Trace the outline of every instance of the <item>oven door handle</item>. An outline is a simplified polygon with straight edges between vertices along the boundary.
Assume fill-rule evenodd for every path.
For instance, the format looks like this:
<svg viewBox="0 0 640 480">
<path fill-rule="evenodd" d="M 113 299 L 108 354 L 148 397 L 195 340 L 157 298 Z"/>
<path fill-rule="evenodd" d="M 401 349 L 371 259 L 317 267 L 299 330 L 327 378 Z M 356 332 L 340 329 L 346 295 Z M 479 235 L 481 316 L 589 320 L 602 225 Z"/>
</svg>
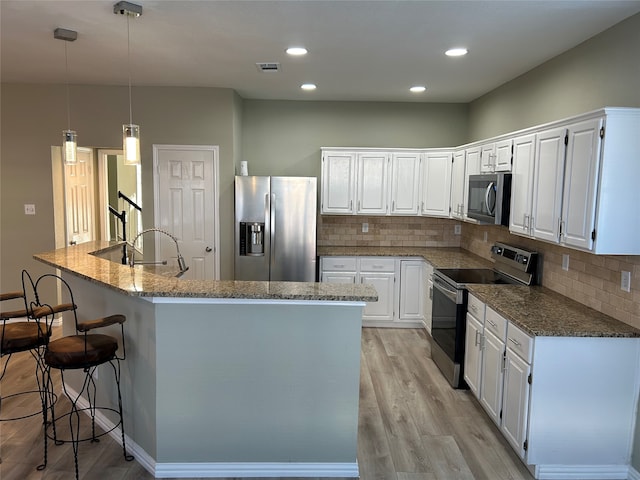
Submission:
<svg viewBox="0 0 640 480">
<path fill-rule="evenodd" d="M 457 297 L 457 289 L 451 289 L 447 284 L 437 277 L 433 276 L 433 287 L 439 291 L 452 301 L 458 304 Z"/>
</svg>

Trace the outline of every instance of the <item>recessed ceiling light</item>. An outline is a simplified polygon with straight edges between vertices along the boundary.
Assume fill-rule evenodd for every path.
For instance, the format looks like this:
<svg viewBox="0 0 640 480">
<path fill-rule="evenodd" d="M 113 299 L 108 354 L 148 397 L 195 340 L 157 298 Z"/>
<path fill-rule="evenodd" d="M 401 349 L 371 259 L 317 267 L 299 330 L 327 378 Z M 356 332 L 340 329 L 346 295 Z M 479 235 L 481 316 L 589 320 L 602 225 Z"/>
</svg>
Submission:
<svg viewBox="0 0 640 480">
<path fill-rule="evenodd" d="M 425 91 L 426 91 L 426 87 L 421 85 L 417 85 L 416 86 L 412 86 L 409 90 L 414 93 L 421 93 Z"/>
<path fill-rule="evenodd" d="M 299 56 L 306 55 L 308 52 L 306 48 L 302 47 L 291 47 L 286 50 L 287 55 L 288 54 L 294 56 Z"/>
<path fill-rule="evenodd" d="M 318 87 L 314 84 L 310 83 L 306 83 L 301 85 L 301 89 L 309 91 L 315 90 Z"/>
<path fill-rule="evenodd" d="M 445 54 L 452 57 L 463 56 L 467 54 L 468 50 L 465 48 L 460 47 L 462 48 L 453 48 L 446 51 Z"/>
</svg>

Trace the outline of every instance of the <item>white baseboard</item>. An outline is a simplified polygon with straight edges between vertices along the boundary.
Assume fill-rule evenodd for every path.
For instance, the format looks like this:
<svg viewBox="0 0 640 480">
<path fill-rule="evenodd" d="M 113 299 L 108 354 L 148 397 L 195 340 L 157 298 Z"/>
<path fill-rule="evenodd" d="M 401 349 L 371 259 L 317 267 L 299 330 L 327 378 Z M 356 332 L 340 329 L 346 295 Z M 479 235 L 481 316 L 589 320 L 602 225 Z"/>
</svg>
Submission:
<svg viewBox="0 0 640 480">
<path fill-rule="evenodd" d="M 534 477 L 540 480 L 629 480 L 630 467 L 626 465 L 536 465 Z"/>
<path fill-rule="evenodd" d="M 326 463 L 248 462 L 174 463 L 159 463 L 129 437 L 125 433 L 125 440 L 128 453 L 134 456 L 135 460 L 156 478 L 240 478 L 261 477 L 265 478 L 282 477 L 341 477 L 356 478 L 360 476 L 357 461 L 350 463 Z M 114 424 L 103 414 L 96 409 L 96 423 L 106 431 L 111 430 L 108 435 L 121 445 L 121 428 L 114 428 Z M 88 408 L 88 403 L 83 396 L 77 402 L 78 408 Z M 66 383 L 67 390 L 71 396 L 76 397 L 78 393 Z"/>
<path fill-rule="evenodd" d="M 629 466 L 628 480 L 640 480 L 640 472 L 633 467 L 631 466 Z"/>
</svg>

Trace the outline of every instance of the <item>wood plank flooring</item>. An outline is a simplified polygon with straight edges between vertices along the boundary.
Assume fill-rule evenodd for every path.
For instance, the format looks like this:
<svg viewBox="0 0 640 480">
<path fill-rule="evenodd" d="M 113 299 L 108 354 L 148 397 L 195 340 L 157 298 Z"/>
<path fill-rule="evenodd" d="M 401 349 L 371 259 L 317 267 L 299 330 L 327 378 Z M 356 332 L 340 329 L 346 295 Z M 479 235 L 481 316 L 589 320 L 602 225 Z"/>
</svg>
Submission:
<svg viewBox="0 0 640 480">
<path fill-rule="evenodd" d="M 360 478 L 367 480 L 532 480 L 532 477 L 469 392 L 451 388 L 430 358 L 430 342 L 423 329 L 386 329 L 364 328 L 362 339 L 358 457 Z M 71 445 L 56 446 L 49 442 L 49 464 L 42 473 L 34 469 L 42 460 L 42 433 L 41 418 L 37 416 L 30 419 L 0 423 L 0 480 L 67 480 L 75 478 Z M 86 442 L 80 445 L 80 477 L 84 480 L 146 480 L 154 478 L 136 462 L 124 462 L 120 444 L 108 437 L 96 444 Z M 16 391 L 33 381 L 33 360 L 28 353 L 14 356 L 0 388 L 4 396 Z M 2 418 L 31 407 L 10 399 L 2 403 Z M 66 399 L 59 399 L 61 409 Z M 40 400 L 32 397 L 28 402 Z"/>
</svg>

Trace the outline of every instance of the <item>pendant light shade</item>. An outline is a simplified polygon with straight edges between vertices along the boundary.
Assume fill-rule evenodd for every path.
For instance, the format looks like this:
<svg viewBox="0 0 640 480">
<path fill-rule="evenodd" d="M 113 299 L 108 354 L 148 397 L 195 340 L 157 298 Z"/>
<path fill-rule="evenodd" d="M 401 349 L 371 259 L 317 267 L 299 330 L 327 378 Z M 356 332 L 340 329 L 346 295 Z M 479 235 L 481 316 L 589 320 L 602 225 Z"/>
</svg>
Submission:
<svg viewBox="0 0 640 480">
<path fill-rule="evenodd" d="M 67 114 L 67 130 L 63 130 L 63 142 L 62 146 L 63 154 L 63 160 L 65 164 L 77 164 L 77 135 L 76 131 L 70 129 L 70 114 L 69 79 L 68 66 L 67 43 L 65 43 L 65 58 L 66 80 L 66 92 Z M 69 42 L 77 40 L 77 32 L 71 30 L 60 28 L 56 28 L 54 31 L 54 38 Z"/>
<path fill-rule="evenodd" d="M 124 160 L 124 164 L 129 165 L 136 165 L 140 164 L 140 147 L 139 126 L 134 124 L 125 124 L 123 127 L 123 140 Z"/>
<path fill-rule="evenodd" d="M 77 135 L 76 131 L 70 130 L 63 130 L 63 159 L 66 164 L 77 164 Z"/>
<path fill-rule="evenodd" d="M 124 1 L 114 4 L 114 14 L 126 15 L 127 19 L 127 44 L 128 66 L 128 81 L 129 103 L 129 123 L 123 125 L 123 140 L 124 162 L 127 165 L 140 165 L 140 130 L 138 125 L 132 123 L 131 82 L 131 66 L 130 43 L 130 38 L 129 17 L 138 18 L 142 13 L 142 6 Z"/>
</svg>

